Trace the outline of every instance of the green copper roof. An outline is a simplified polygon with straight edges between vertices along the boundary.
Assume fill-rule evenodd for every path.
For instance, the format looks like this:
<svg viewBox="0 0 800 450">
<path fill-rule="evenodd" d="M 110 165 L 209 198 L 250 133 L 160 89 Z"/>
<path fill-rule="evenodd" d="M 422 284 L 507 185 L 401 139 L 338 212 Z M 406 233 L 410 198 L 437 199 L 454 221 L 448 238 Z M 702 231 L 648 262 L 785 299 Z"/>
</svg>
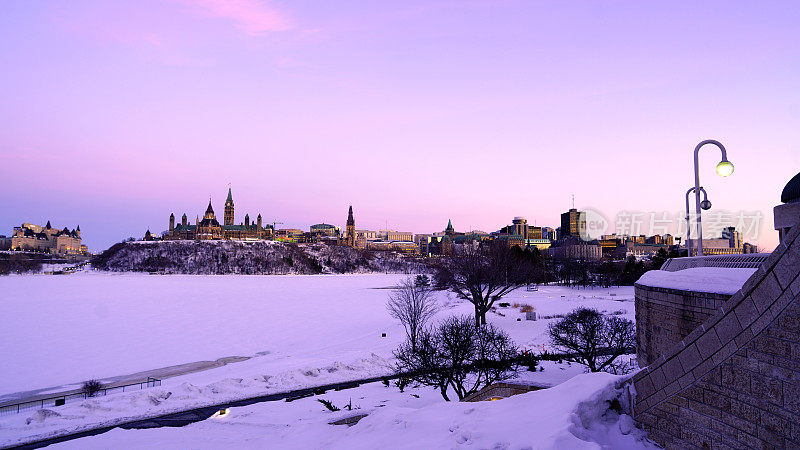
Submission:
<svg viewBox="0 0 800 450">
<path fill-rule="evenodd" d="M 232 197 L 231 188 L 229 187 L 228 195 L 227 196 L 226 203 L 233 203 Z"/>
</svg>

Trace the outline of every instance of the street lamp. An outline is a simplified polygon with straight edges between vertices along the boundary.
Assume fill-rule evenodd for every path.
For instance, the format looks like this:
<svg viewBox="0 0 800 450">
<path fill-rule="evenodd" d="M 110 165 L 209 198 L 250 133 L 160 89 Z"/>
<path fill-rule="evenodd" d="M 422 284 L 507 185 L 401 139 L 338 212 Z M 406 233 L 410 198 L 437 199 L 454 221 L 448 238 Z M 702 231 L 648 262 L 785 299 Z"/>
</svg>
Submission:
<svg viewBox="0 0 800 450">
<path fill-rule="evenodd" d="M 690 235 L 690 221 L 689 202 L 689 198 L 690 194 L 694 192 L 696 188 L 692 187 L 686 191 L 686 206 L 685 215 L 687 230 L 686 228 L 687 239 L 686 243 L 687 251 L 687 256 L 692 256 L 692 243 Z M 703 193 L 704 200 L 700 204 L 702 210 L 707 210 L 711 208 L 711 202 L 708 200 L 706 190 L 702 187 L 699 188 Z"/>
<path fill-rule="evenodd" d="M 694 189 L 697 220 L 697 256 L 703 256 L 702 235 L 701 212 L 701 206 L 700 195 L 701 189 L 699 180 L 698 157 L 699 151 L 704 145 L 709 144 L 715 145 L 721 150 L 722 160 L 717 164 L 716 169 L 717 174 L 723 177 L 726 177 L 732 174 L 734 170 L 734 166 L 727 158 L 727 153 L 725 147 L 719 142 L 715 140 L 704 140 L 695 147 L 694 154 L 694 165 L 695 185 Z"/>
</svg>

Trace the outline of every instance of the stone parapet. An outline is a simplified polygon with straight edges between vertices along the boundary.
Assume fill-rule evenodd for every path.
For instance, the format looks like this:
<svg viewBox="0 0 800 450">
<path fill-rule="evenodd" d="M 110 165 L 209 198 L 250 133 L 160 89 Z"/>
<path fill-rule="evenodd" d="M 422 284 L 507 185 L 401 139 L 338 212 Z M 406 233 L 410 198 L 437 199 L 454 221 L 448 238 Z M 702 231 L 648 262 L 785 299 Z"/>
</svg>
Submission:
<svg viewBox="0 0 800 450">
<path fill-rule="evenodd" d="M 636 327 L 644 327 L 644 346 L 655 344 L 657 349 L 643 348 L 642 353 L 650 364 L 632 378 L 635 394 L 632 413 L 656 442 L 668 448 L 767 448 L 800 447 L 800 276 L 800 227 L 794 227 L 772 254 L 734 295 L 717 306 L 722 299 L 709 299 L 689 293 L 681 300 L 670 296 L 681 296 L 675 292 L 645 291 L 637 307 L 637 323 L 640 313 L 645 320 Z M 654 333 L 656 325 L 652 325 L 648 337 L 647 314 L 676 315 L 683 304 L 686 309 L 686 320 L 666 322 L 671 331 Z M 661 347 L 685 332 L 690 324 L 699 320 L 699 325 L 666 351 Z M 654 308 L 656 312 L 639 311 L 640 303 L 644 309 Z M 683 328 L 675 324 L 687 324 Z"/>
</svg>

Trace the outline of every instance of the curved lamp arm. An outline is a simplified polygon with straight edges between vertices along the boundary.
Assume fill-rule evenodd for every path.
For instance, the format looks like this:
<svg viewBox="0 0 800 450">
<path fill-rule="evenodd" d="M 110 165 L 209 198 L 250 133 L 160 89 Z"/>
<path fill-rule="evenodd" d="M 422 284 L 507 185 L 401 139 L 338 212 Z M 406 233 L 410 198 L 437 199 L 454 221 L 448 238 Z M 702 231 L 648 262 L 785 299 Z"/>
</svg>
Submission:
<svg viewBox="0 0 800 450">
<path fill-rule="evenodd" d="M 700 195 L 701 189 L 699 179 L 699 160 L 698 155 L 701 148 L 708 144 L 716 145 L 720 150 L 723 158 L 717 167 L 724 166 L 731 170 L 726 174 L 729 175 L 733 170 L 733 165 L 727 160 L 727 152 L 724 146 L 718 141 L 710 139 L 701 142 L 695 147 L 694 154 L 694 165 L 695 185 L 694 189 L 695 199 L 695 203 L 697 218 L 697 256 L 703 256 L 702 239 L 701 209 L 700 204 Z"/>
</svg>

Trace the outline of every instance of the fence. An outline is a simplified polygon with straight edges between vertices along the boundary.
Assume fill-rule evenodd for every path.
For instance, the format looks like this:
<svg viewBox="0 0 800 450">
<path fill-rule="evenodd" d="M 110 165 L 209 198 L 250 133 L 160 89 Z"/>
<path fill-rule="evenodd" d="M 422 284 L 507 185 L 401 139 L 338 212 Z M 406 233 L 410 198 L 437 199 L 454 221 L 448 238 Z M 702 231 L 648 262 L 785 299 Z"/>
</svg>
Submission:
<svg viewBox="0 0 800 450">
<path fill-rule="evenodd" d="M 65 405 L 67 403 L 89 398 L 89 395 L 81 390 L 55 396 L 51 396 L 17 403 L 7 404 L 0 406 L 0 415 L 14 414 L 33 409 L 40 409 Z M 161 380 L 153 377 L 148 377 L 146 381 L 116 386 L 101 388 L 92 394 L 92 397 L 98 397 L 116 393 L 133 391 L 153 387 L 161 386 Z"/>
<path fill-rule="evenodd" d="M 744 268 L 758 268 L 760 264 L 769 257 L 770 253 L 751 253 L 749 254 L 723 255 L 692 257 L 673 258 L 669 259 L 662 265 L 661 270 L 673 272 L 690 268 L 705 267 Z"/>
</svg>

